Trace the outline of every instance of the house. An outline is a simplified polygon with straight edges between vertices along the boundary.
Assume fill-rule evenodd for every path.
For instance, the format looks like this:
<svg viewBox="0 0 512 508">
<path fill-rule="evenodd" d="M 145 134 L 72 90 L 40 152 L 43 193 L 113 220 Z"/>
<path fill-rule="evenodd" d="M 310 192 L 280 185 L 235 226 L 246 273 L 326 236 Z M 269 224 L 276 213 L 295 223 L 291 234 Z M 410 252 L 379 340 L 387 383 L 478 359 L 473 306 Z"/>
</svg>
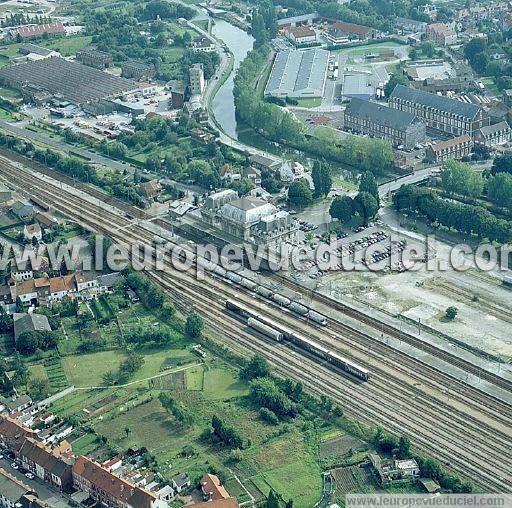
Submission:
<svg viewBox="0 0 512 508">
<path fill-rule="evenodd" d="M 473 147 L 473 142 L 470 136 L 466 134 L 464 135 L 444 141 L 439 141 L 428 146 L 426 150 L 426 159 L 434 163 L 442 162 L 449 159 L 461 159 L 470 155 Z"/>
<path fill-rule="evenodd" d="M 172 482 L 172 486 L 177 493 L 181 493 L 182 490 L 184 490 L 189 487 L 191 483 L 189 477 L 184 473 L 180 473 L 172 478 L 171 481 Z"/>
<path fill-rule="evenodd" d="M 382 37 L 383 33 L 376 29 L 366 26 L 352 23 L 342 22 L 334 22 L 324 34 L 327 40 L 333 44 L 338 44 L 346 40 L 354 40 L 365 41 L 374 40 Z"/>
<path fill-rule="evenodd" d="M 202 478 L 200 482 L 204 501 L 215 501 L 221 499 L 226 499 L 230 497 L 229 493 L 226 490 L 222 485 L 218 477 L 215 475 L 207 473 Z"/>
<path fill-rule="evenodd" d="M 4 447 L 6 447 L 17 455 L 26 438 L 31 437 L 36 438 L 37 434 L 34 430 L 24 427 L 14 419 L 8 416 L 4 416 L 0 415 L 0 444 Z"/>
<path fill-rule="evenodd" d="M 403 33 L 423 33 L 426 31 L 427 23 L 425 22 L 415 20 L 401 17 L 397 17 L 395 20 L 395 27 Z"/>
<path fill-rule="evenodd" d="M 155 198 L 161 191 L 162 187 L 159 181 L 155 179 L 147 182 L 142 182 L 139 184 L 139 188 L 143 196 L 149 199 Z"/>
<path fill-rule="evenodd" d="M 71 293 L 75 292 L 75 275 L 67 275 L 63 276 L 54 277 L 49 279 L 50 285 L 50 297 L 51 301 L 60 301 Z"/>
<path fill-rule="evenodd" d="M 26 409 L 32 405 L 32 400 L 30 396 L 26 394 L 20 396 L 10 397 L 6 397 L 0 396 L 0 410 L 7 410 L 8 414 L 16 413 L 22 411 Z"/>
<path fill-rule="evenodd" d="M 45 315 L 33 313 L 29 314 L 23 313 L 16 313 L 13 315 L 14 325 L 14 331 L 15 341 L 18 340 L 19 336 L 24 333 L 29 332 L 38 331 L 42 332 L 47 331 L 51 331 L 48 319 Z"/>
<path fill-rule="evenodd" d="M 33 218 L 35 211 L 33 206 L 28 204 L 23 203 L 17 200 L 10 208 L 13 214 L 17 216 L 20 220 L 27 220 Z"/>
<path fill-rule="evenodd" d="M 74 487 L 86 493 L 92 498 L 107 506 L 115 508 L 167 508 L 167 502 L 159 500 L 156 494 L 148 491 L 102 468 L 101 465 L 83 456 L 78 456 L 72 467 L 72 472 Z"/>
<path fill-rule="evenodd" d="M 12 191 L 6 186 L 2 184 L 0 184 L 0 203 L 4 203 L 11 200 L 12 198 Z"/>
<path fill-rule="evenodd" d="M 420 475 L 420 469 L 418 464 L 415 459 L 408 459 L 406 460 L 395 460 L 394 464 L 395 468 L 400 474 L 402 478 L 418 478 Z"/>
<path fill-rule="evenodd" d="M 43 481 L 52 485 L 62 491 L 67 490 L 72 486 L 72 466 L 71 461 L 63 458 L 43 444 L 31 438 L 27 438 L 23 444 L 19 452 L 19 458 L 24 468 L 28 470 Z"/>
<path fill-rule="evenodd" d="M 426 127 L 425 123 L 414 115 L 404 111 L 398 111 L 389 107 L 358 98 L 352 98 L 344 113 L 344 129 L 353 132 L 361 133 L 367 135 L 378 138 L 386 139 L 396 146 L 402 145 L 408 148 L 413 148 L 416 144 L 424 142 L 426 137 Z"/>
<path fill-rule="evenodd" d="M 261 185 L 261 170 L 257 168 L 250 166 L 248 167 L 243 167 L 241 170 L 241 177 L 243 178 L 247 178 L 252 181 L 254 185 L 258 186 Z"/>
<path fill-rule="evenodd" d="M 136 292 L 131 289 L 130 288 L 126 290 L 126 295 L 131 302 L 131 303 L 135 303 L 139 301 L 139 298 Z"/>
<path fill-rule="evenodd" d="M 120 282 L 123 278 L 121 273 L 117 272 L 112 273 L 99 275 L 96 280 L 97 282 L 96 287 L 99 293 L 109 293 L 113 292 L 115 285 Z"/>
<path fill-rule="evenodd" d="M 506 121 L 504 121 L 491 125 L 485 126 L 475 132 L 475 142 L 483 144 L 490 147 L 508 143 L 512 137 L 512 131 L 509 125 Z"/>
<path fill-rule="evenodd" d="M 268 157 L 257 154 L 254 154 L 249 157 L 249 163 L 254 167 L 261 170 L 267 170 L 271 172 L 279 169 L 281 164 L 280 162 Z"/>
<path fill-rule="evenodd" d="M 426 493 L 433 494 L 440 492 L 441 488 L 439 484 L 435 480 L 428 478 L 420 478 L 419 481 Z"/>
<path fill-rule="evenodd" d="M 214 43 L 210 39 L 206 37 L 201 36 L 194 39 L 191 44 L 191 50 L 195 53 L 203 52 L 204 53 L 210 53 L 216 51 L 216 47 Z"/>
<path fill-rule="evenodd" d="M 448 25 L 441 23 L 435 23 L 427 25 L 426 30 L 426 38 L 434 42 L 435 45 L 440 46 L 448 46 L 453 45 L 457 43 L 457 35 L 453 28 Z"/>
<path fill-rule="evenodd" d="M 317 40 L 316 32 L 311 28 L 307 26 L 299 26 L 297 27 L 289 28 L 286 33 L 289 40 L 293 43 L 297 45 L 310 44 L 315 43 Z"/>
<path fill-rule="evenodd" d="M 219 171 L 221 180 L 229 182 L 237 181 L 241 181 L 242 176 L 239 169 L 233 169 L 231 165 L 226 163 L 220 167 Z"/>
<path fill-rule="evenodd" d="M 155 491 L 155 493 L 159 499 L 163 501 L 170 502 L 175 496 L 175 492 L 173 488 L 169 485 L 166 485 L 161 488 L 160 489 Z"/>
<path fill-rule="evenodd" d="M 281 181 L 286 182 L 292 182 L 296 180 L 304 177 L 305 173 L 305 169 L 303 165 L 296 161 L 292 162 L 286 161 L 281 167 L 279 172 Z"/>
<path fill-rule="evenodd" d="M 35 223 L 33 224 L 29 224 L 24 226 L 23 235 L 24 233 L 24 238 L 29 241 L 33 241 L 34 237 L 37 241 L 42 241 L 42 230 L 39 224 Z"/>
<path fill-rule="evenodd" d="M 196 128 L 192 128 L 190 132 L 191 136 L 195 139 L 200 141 L 206 144 L 211 142 L 215 140 L 215 136 L 209 132 L 203 129 Z"/>
<path fill-rule="evenodd" d="M 47 502 L 41 500 L 33 494 L 26 494 L 20 499 L 19 504 L 21 508 L 50 508 Z"/>
<path fill-rule="evenodd" d="M 47 23 L 36 25 L 30 25 L 18 27 L 10 30 L 9 35 L 14 39 L 18 39 L 27 40 L 40 37 L 44 35 L 53 36 L 66 34 L 66 30 L 61 22 L 56 22 L 52 23 Z"/>
<path fill-rule="evenodd" d="M 76 291 L 79 292 L 89 289 L 98 288 L 98 277 L 96 273 L 89 271 L 84 272 L 76 272 L 74 276 L 74 282 L 76 286 Z"/>
<path fill-rule="evenodd" d="M 0 468 L 0 507 L 9 508 L 13 508 L 21 506 L 19 503 L 22 497 L 32 491 L 30 487 L 2 468 Z"/>
<path fill-rule="evenodd" d="M 106 461 L 101 464 L 102 467 L 109 472 L 112 472 L 121 467 L 123 463 L 122 457 L 118 455 L 117 455 Z"/>
<path fill-rule="evenodd" d="M 33 55 L 39 56 L 41 58 L 46 58 L 59 57 L 62 55 L 57 51 L 40 46 L 31 43 L 27 43 L 20 46 L 19 51 L 23 56 L 29 57 Z"/>
</svg>

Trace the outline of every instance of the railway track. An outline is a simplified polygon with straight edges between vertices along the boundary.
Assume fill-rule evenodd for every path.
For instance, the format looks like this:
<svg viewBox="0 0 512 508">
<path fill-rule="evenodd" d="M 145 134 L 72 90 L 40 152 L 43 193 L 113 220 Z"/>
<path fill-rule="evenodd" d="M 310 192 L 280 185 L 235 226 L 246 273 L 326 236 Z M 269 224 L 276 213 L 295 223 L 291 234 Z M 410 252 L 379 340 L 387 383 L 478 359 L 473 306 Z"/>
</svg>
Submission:
<svg viewBox="0 0 512 508">
<path fill-rule="evenodd" d="M 512 479 L 507 476 L 507 467 L 512 461 L 504 448 L 503 436 L 499 434 L 498 428 L 503 422 L 495 421 L 492 431 L 482 427 L 481 431 L 485 439 L 476 439 L 474 432 L 478 427 L 478 418 L 472 416 L 468 436 L 475 440 L 475 448 L 464 446 L 464 435 L 460 433 L 460 425 L 464 423 L 464 412 L 466 401 L 453 400 L 444 402 L 441 411 L 432 401 L 423 407 L 414 404 L 415 422 L 411 419 L 409 414 L 398 407 L 402 404 L 409 404 L 411 397 L 418 397 L 418 393 L 409 393 L 404 389 L 399 390 L 401 379 L 390 381 L 389 370 L 396 358 L 389 359 L 387 364 L 380 358 L 380 365 L 365 363 L 377 371 L 376 378 L 366 385 L 355 388 L 352 381 L 341 376 L 332 377 L 332 367 L 323 365 L 305 355 L 283 354 L 281 347 L 259 340 L 255 343 L 254 335 L 243 332 L 243 340 L 239 326 L 232 329 L 232 319 L 229 329 L 225 329 L 226 317 L 224 310 L 212 306 L 212 298 L 219 294 L 219 288 L 226 288 L 225 284 L 216 284 L 212 295 L 205 301 L 199 298 L 198 286 L 203 290 L 212 284 L 211 280 L 200 286 L 197 281 L 189 280 L 187 275 L 177 272 L 171 275 L 166 273 L 152 274 L 174 298 L 184 312 L 190 311 L 190 304 L 195 305 L 207 317 L 209 326 L 214 326 L 221 338 L 223 333 L 227 336 L 226 345 L 245 354 L 249 351 L 264 353 L 283 375 L 291 375 L 296 379 L 307 381 L 306 385 L 315 393 L 325 393 L 345 406 L 348 412 L 368 423 L 382 422 L 387 429 L 399 433 L 406 432 L 420 448 L 438 457 L 444 462 L 450 462 L 454 470 L 479 477 L 482 486 L 500 491 L 511 491 Z M 101 209 L 76 197 L 64 196 L 60 188 L 52 191 L 51 186 L 33 185 L 29 183 L 35 176 L 28 174 L 21 176 L 12 174 L 12 166 L 0 163 L 0 174 L 7 175 L 9 184 L 18 186 L 19 191 L 33 193 L 50 202 L 66 214 L 79 219 L 89 228 L 102 230 L 119 240 L 128 242 L 129 238 L 150 241 L 152 234 L 139 225 L 132 228 L 138 233 L 123 233 L 121 240 L 118 232 L 128 221 L 123 217 L 100 218 Z M 423 429 L 421 415 L 417 412 L 423 410 L 428 416 L 427 424 L 441 416 L 449 429 L 454 420 L 452 412 L 454 408 L 461 413 L 456 415 L 457 429 L 457 443 L 447 442 L 453 433 L 436 436 L 436 426 Z M 497 452 L 506 459 L 505 465 L 499 470 L 502 480 L 494 478 L 490 471 L 497 460 Z M 313 329 L 311 333 L 322 334 L 322 340 L 335 341 L 335 334 Z M 361 336 L 348 345 L 354 349 Z M 303 364 L 307 359 L 310 372 L 304 370 Z M 493 415 L 483 415 L 485 420 L 492 421 Z M 359 354 L 363 354 L 364 347 L 359 344 Z M 418 403 L 426 403 L 427 399 L 418 399 Z M 485 455 L 489 462 L 477 457 Z M 321 368 L 322 378 L 317 372 L 317 368 Z M 369 386 L 375 386 L 370 393 Z M 187 300 L 183 305 L 178 303 Z"/>
</svg>

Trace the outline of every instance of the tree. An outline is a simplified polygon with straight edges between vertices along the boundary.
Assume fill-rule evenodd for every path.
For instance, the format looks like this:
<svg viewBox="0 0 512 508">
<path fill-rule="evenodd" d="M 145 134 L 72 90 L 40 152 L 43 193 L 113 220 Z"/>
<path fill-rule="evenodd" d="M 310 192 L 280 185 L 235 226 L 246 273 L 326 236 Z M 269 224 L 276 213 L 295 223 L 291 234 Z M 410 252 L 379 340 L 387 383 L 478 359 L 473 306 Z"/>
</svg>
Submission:
<svg viewBox="0 0 512 508">
<path fill-rule="evenodd" d="M 271 490 L 268 495 L 266 507 L 269 508 L 280 508 L 279 498 L 278 498 L 276 493 L 272 490 Z"/>
<path fill-rule="evenodd" d="M 491 174 L 495 174 L 503 172 L 508 173 L 512 173 L 512 154 L 502 154 L 504 155 L 499 155 L 494 159 L 493 164 L 491 170 Z"/>
<path fill-rule="evenodd" d="M 432 58 L 435 54 L 435 46 L 433 42 L 428 40 L 422 42 L 420 48 L 424 56 L 428 58 Z"/>
<path fill-rule="evenodd" d="M 291 183 L 288 189 L 288 199 L 291 205 L 303 208 L 307 206 L 311 203 L 312 199 L 312 193 L 310 189 L 309 184 L 306 179 L 301 179 L 295 181 Z"/>
<path fill-rule="evenodd" d="M 359 192 L 366 192 L 372 195 L 376 199 L 378 204 L 380 204 L 379 190 L 374 176 L 372 172 L 366 170 L 361 176 L 359 184 Z"/>
<path fill-rule="evenodd" d="M 323 196 L 327 196 L 331 189 L 332 185 L 332 178 L 330 168 L 324 163 L 319 161 L 315 161 L 313 165 L 312 172 L 312 177 L 314 185 L 314 193 L 316 197 Z"/>
<path fill-rule="evenodd" d="M 411 444 L 409 438 L 406 436 L 400 436 L 397 451 L 396 453 L 399 459 L 406 459 L 410 457 L 410 448 Z"/>
<path fill-rule="evenodd" d="M 402 73 L 395 72 L 391 75 L 389 80 L 384 87 L 385 96 L 389 97 L 393 91 L 396 86 L 400 84 L 401 85 L 407 86 L 409 82 L 408 78 Z"/>
<path fill-rule="evenodd" d="M 131 429 L 129 427 L 125 427 L 124 430 L 126 437 L 127 439 L 130 433 L 131 433 Z"/>
<path fill-rule="evenodd" d="M 349 222 L 353 218 L 354 212 L 354 206 L 353 199 L 347 195 L 343 195 L 341 196 L 337 196 L 333 201 L 329 209 L 329 213 L 331 217 L 339 220 L 340 222 L 345 223 Z"/>
<path fill-rule="evenodd" d="M 505 207 L 512 210 L 512 174 L 506 173 L 497 173 L 496 175 L 492 175 L 488 178 L 487 185 L 487 191 L 489 199 L 498 206 Z"/>
<path fill-rule="evenodd" d="M 199 314 L 195 313 L 188 315 L 186 320 L 185 327 L 185 332 L 188 336 L 192 338 L 196 338 L 200 337 L 204 327 L 204 323 L 202 318 Z"/>
<path fill-rule="evenodd" d="M 454 320 L 458 313 L 458 309 L 456 307 L 452 306 L 451 306 L 446 309 L 445 314 L 446 318 L 451 321 L 452 320 Z"/>
<path fill-rule="evenodd" d="M 377 201 L 374 196 L 366 192 L 361 192 L 353 199 L 354 208 L 362 219 L 364 223 L 367 223 L 369 219 L 373 218 L 376 214 L 378 210 L 379 206 Z"/>
<path fill-rule="evenodd" d="M 240 369 L 239 374 L 240 379 L 248 381 L 255 378 L 268 376 L 270 373 L 270 367 L 266 359 L 260 355 L 256 354 Z"/>
<path fill-rule="evenodd" d="M 48 379 L 38 378 L 30 378 L 27 384 L 27 388 L 31 396 L 35 400 L 41 400 L 45 398 L 49 393 L 50 387 Z"/>
<path fill-rule="evenodd" d="M 483 188 L 483 179 L 480 173 L 475 172 L 472 167 L 465 163 L 451 159 L 444 162 L 441 171 L 441 180 L 443 189 L 451 194 L 455 193 L 472 197 L 477 197 L 481 195 Z"/>
<path fill-rule="evenodd" d="M 16 347 L 19 352 L 24 355 L 33 354 L 40 345 L 40 340 L 38 332 L 34 331 L 27 331 L 20 334 L 16 341 Z"/>
</svg>

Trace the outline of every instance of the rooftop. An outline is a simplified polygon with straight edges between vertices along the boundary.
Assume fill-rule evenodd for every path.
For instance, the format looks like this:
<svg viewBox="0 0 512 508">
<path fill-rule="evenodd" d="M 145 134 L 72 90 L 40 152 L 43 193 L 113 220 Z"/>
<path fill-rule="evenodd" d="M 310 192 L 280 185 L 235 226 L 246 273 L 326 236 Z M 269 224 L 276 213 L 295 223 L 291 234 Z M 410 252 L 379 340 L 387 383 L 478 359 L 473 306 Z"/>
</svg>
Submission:
<svg viewBox="0 0 512 508">
<path fill-rule="evenodd" d="M 479 132 L 484 136 L 491 135 L 502 130 L 504 130 L 511 129 L 506 121 L 503 121 L 498 123 L 482 127 Z"/>
<path fill-rule="evenodd" d="M 0 468 L 0 494 L 10 502 L 13 506 L 20 498 L 31 490 L 28 486 L 24 484 L 2 468 Z"/>
<path fill-rule="evenodd" d="M 14 321 L 14 332 L 16 340 L 22 333 L 33 331 L 51 331 L 48 319 L 45 315 L 32 313 L 31 314 L 19 313 L 15 313 L 13 317 Z"/>
<path fill-rule="evenodd" d="M 259 198 L 247 197 L 243 198 L 240 198 L 225 204 L 220 210 L 221 217 L 243 224 L 247 224 L 257 222 L 263 217 L 275 213 L 277 210 L 275 206 Z"/>
<path fill-rule="evenodd" d="M 409 113 L 396 110 L 383 105 L 356 98 L 353 98 L 346 109 L 345 114 L 357 117 L 365 120 L 369 120 L 378 124 L 388 126 L 394 129 L 401 130 L 414 123 L 420 121 L 413 115 Z"/>
<path fill-rule="evenodd" d="M 0 68 L 0 81 L 14 83 L 20 87 L 30 86 L 41 90 L 77 105 L 98 101 L 102 99 L 114 98 L 137 88 L 135 84 L 131 81 L 76 62 L 71 62 L 62 58 L 56 57 Z"/>
<path fill-rule="evenodd" d="M 303 51 L 295 50 L 291 50 L 279 52 L 275 59 L 270 76 L 265 88 L 265 95 L 297 97 L 321 97 L 323 93 L 328 62 L 329 52 L 325 50 L 316 48 Z"/>
<path fill-rule="evenodd" d="M 481 111 L 480 107 L 474 104 L 466 103 L 450 98 L 401 85 L 397 85 L 392 92 L 390 99 L 396 98 L 418 104 L 435 108 L 453 114 L 472 119 Z"/>
<path fill-rule="evenodd" d="M 438 152 L 448 148 L 454 147 L 460 144 L 465 143 L 471 141 L 471 137 L 465 133 L 464 135 L 450 139 L 445 141 L 439 141 L 431 145 L 431 151 Z"/>
</svg>

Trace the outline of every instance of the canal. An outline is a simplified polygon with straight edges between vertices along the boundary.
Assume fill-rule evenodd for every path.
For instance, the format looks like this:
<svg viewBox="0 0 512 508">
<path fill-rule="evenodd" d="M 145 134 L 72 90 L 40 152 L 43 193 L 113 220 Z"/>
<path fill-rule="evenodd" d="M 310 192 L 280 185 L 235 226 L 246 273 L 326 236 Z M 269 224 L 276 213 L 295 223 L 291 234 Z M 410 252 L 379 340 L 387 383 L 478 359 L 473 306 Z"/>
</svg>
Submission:
<svg viewBox="0 0 512 508">
<path fill-rule="evenodd" d="M 223 41 L 233 55 L 234 59 L 233 71 L 217 92 L 212 102 L 211 108 L 217 123 L 226 134 L 235 139 L 238 139 L 237 126 L 233 93 L 234 79 L 236 71 L 248 52 L 252 49 L 254 38 L 246 32 L 224 20 L 216 19 L 212 28 L 212 34 L 218 39 Z"/>
</svg>

